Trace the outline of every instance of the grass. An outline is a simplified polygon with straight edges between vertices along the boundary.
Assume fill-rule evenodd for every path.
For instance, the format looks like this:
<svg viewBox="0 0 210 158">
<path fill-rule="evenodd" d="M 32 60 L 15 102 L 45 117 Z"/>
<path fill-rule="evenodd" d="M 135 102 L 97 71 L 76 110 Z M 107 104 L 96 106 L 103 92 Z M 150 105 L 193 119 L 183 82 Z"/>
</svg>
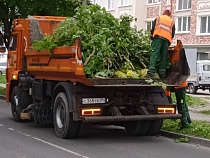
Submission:
<svg viewBox="0 0 210 158">
<path fill-rule="evenodd" d="M 203 110 L 198 113 L 200 113 L 208 115 L 210 115 L 210 110 Z"/>
<path fill-rule="evenodd" d="M 180 125 L 180 120 L 164 120 L 164 121 L 163 125 L 162 130 L 178 133 L 186 135 L 195 136 L 197 137 L 210 139 L 210 123 L 205 121 L 192 121 L 192 123 L 191 123 L 189 128 L 183 129 L 181 130 L 179 129 Z"/>
<path fill-rule="evenodd" d="M 6 95 L 6 88 L 0 87 L 0 95 Z"/>
<path fill-rule="evenodd" d="M 6 76 L 4 75 L 0 75 L 0 83 L 6 84 Z"/>
<path fill-rule="evenodd" d="M 203 107 L 207 105 L 208 103 L 209 102 L 201 98 L 195 97 L 193 97 L 186 95 L 186 101 L 188 106 L 193 108 L 194 107 Z"/>
<path fill-rule="evenodd" d="M 186 137 L 182 138 L 176 138 L 174 141 L 177 143 L 188 143 L 189 141 L 190 140 Z"/>
<path fill-rule="evenodd" d="M 188 95 L 186 95 L 186 102 L 188 106 L 193 108 L 198 107 L 205 107 L 208 103 L 209 102 L 204 99 L 196 97 L 192 97 Z M 176 98 L 174 93 L 172 93 L 172 99 L 174 104 L 176 104 Z"/>
</svg>

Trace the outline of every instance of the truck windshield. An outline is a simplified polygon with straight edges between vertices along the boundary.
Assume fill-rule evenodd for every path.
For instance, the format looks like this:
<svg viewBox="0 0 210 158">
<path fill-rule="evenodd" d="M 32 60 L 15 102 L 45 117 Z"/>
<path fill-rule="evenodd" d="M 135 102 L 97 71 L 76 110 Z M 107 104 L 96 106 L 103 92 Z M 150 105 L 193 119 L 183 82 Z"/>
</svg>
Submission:
<svg viewBox="0 0 210 158">
<path fill-rule="evenodd" d="M 17 35 L 12 35 L 11 41 L 10 44 L 9 48 L 10 46 L 10 50 L 16 50 L 17 46 Z"/>
<path fill-rule="evenodd" d="M 203 70 L 206 71 L 210 71 L 210 65 L 203 65 Z"/>
</svg>

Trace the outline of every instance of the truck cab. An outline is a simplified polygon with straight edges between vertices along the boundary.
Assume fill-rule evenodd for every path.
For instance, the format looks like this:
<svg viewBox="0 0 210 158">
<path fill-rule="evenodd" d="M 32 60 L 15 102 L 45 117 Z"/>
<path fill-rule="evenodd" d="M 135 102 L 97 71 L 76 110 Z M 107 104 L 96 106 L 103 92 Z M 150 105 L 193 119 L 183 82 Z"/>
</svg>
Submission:
<svg viewBox="0 0 210 158">
<path fill-rule="evenodd" d="M 196 62 L 196 70 L 194 74 L 190 75 L 188 79 L 187 80 L 188 87 L 189 93 L 193 93 L 192 94 L 196 93 L 198 89 L 206 90 L 206 89 L 210 90 L 210 60 L 200 60 Z"/>
</svg>

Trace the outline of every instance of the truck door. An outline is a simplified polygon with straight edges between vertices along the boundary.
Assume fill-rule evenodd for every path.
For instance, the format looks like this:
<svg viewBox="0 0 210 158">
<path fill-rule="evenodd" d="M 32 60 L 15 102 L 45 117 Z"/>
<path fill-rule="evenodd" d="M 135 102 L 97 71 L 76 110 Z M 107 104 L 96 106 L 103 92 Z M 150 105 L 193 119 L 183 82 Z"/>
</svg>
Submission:
<svg viewBox="0 0 210 158">
<path fill-rule="evenodd" d="M 13 32 L 10 39 L 10 42 L 8 54 L 8 68 L 12 68 L 16 70 L 21 70 L 22 65 L 21 63 L 22 59 L 21 52 L 21 43 L 22 45 L 21 37 L 21 33 L 23 32 L 19 31 L 15 31 L 17 32 Z"/>
<path fill-rule="evenodd" d="M 201 82 L 202 80 L 201 84 L 210 84 L 210 63 L 203 63 L 201 69 L 202 67 L 201 74 Z"/>
<path fill-rule="evenodd" d="M 18 73 L 18 70 L 20 70 L 22 65 L 21 65 L 20 61 L 22 57 L 20 57 L 20 48 L 21 50 L 20 46 L 21 42 L 20 40 L 21 32 L 16 31 L 18 32 L 13 32 L 10 39 L 10 43 L 8 51 L 7 64 L 6 77 L 8 81 L 11 80 L 13 75 Z"/>
<path fill-rule="evenodd" d="M 13 34 L 11 37 L 10 45 L 9 45 L 8 60 L 8 68 L 11 68 L 16 69 L 16 61 L 15 63 L 17 56 L 17 34 Z"/>
</svg>

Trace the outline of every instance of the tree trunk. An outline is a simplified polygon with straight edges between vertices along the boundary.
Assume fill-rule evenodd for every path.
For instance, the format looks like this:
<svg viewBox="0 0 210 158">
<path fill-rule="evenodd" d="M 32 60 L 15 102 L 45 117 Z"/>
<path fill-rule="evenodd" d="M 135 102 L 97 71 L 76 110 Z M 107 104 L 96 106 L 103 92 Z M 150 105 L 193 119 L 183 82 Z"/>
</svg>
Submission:
<svg viewBox="0 0 210 158">
<path fill-rule="evenodd" d="M 4 24 L 4 42 L 7 49 L 9 48 L 9 44 L 10 36 L 11 32 L 10 32 L 12 21 L 13 20 L 9 18 L 9 13 L 10 15 L 9 10 L 9 5 L 6 3 L 1 3 L 1 15 L 0 17 L 2 21 Z"/>
<path fill-rule="evenodd" d="M 6 48 L 8 49 L 9 47 L 10 38 L 11 32 L 10 33 L 11 28 L 11 24 L 12 22 L 5 19 L 3 20 L 4 26 L 4 32 L 5 30 L 4 36 L 4 40 Z"/>
</svg>

